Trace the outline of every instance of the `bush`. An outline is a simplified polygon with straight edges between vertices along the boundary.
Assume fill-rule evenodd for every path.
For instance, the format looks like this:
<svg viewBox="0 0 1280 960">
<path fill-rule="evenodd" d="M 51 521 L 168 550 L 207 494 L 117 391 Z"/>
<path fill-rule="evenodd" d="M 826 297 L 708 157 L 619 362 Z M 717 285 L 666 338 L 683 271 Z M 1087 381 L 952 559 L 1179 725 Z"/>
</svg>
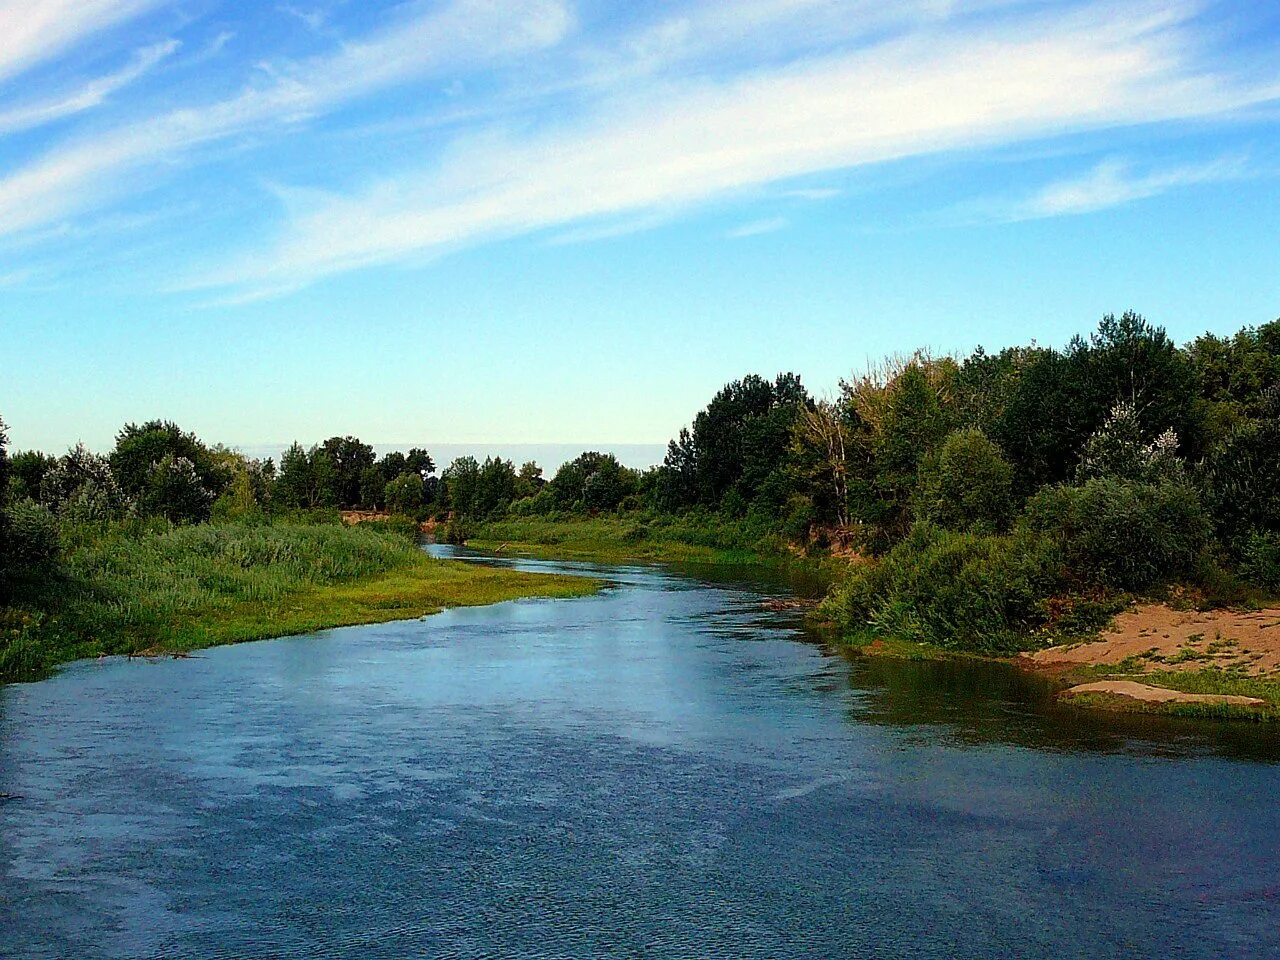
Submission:
<svg viewBox="0 0 1280 960">
<path fill-rule="evenodd" d="M 47 509 L 29 500 L 22 500 L 10 506 L 7 511 L 4 551 L 0 559 L 0 572 L 10 578 L 45 572 L 57 561 L 60 551 L 60 541 L 57 521 Z"/>
<path fill-rule="evenodd" d="M 975 427 L 951 432 L 937 452 L 922 462 L 916 496 L 915 516 L 949 529 L 994 532 L 1006 530 L 1013 510 L 1013 470 L 997 446 Z"/>
<path fill-rule="evenodd" d="M 1268 590 L 1280 590 L 1280 532 L 1254 532 L 1246 540 L 1243 547 L 1240 568 L 1241 575 L 1251 583 Z"/>
<path fill-rule="evenodd" d="M 885 636 L 923 642 L 950 649 L 991 653 L 1006 652 L 1026 646 L 1028 635 L 1051 624 L 1050 598 L 1063 590 L 1064 578 L 1060 549 L 1049 539 L 1027 531 L 1005 536 L 950 531 L 921 522 L 882 559 L 861 566 L 823 602 L 822 610 L 848 634 Z"/>
<path fill-rule="evenodd" d="M 1026 529 L 1051 537 L 1060 546 L 1073 574 L 1099 586 L 1141 591 L 1194 573 L 1199 555 L 1210 539 L 1210 524 L 1193 488 L 1181 482 L 1138 483 L 1109 478 L 1093 478 L 1081 486 L 1046 487 L 1029 500 L 1021 522 Z"/>
</svg>

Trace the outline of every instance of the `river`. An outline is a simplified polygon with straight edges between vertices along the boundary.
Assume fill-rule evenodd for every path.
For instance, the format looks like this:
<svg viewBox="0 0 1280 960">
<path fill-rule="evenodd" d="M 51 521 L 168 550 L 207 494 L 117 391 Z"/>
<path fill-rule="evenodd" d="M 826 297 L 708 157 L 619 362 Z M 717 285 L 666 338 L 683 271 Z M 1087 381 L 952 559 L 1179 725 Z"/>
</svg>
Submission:
<svg viewBox="0 0 1280 960">
<path fill-rule="evenodd" d="M 791 958 L 1274 958 L 1280 955 L 1280 744 L 1274 727 L 1084 714 L 1056 706 L 1042 682 L 999 665 L 853 661 L 804 636 L 797 613 L 763 605 L 791 588 L 771 575 L 497 560 L 439 547 L 463 558 L 603 576 L 610 585 L 595 597 L 454 610 L 417 620 L 209 650 L 188 660 L 79 662 L 47 681 L 0 688 L 0 794 L 0 902 L 0 956 L 7 958 Z"/>
</svg>

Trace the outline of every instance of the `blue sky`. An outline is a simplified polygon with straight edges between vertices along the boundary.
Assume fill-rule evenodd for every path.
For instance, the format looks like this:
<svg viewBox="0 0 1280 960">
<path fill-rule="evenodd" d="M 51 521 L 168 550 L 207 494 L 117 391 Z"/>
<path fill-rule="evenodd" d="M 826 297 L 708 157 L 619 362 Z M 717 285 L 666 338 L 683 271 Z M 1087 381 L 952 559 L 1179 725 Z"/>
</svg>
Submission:
<svg viewBox="0 0 1280 960">
<path fill-rule="evenodd" d="M 662 443 L 728 378 L 793 369 L 819 394 L 880 355 L 927 345 L 940 352 L 1024 342 L 1060 343 L 1107 312 L 1136 308 L 1182 339 L 1280 317 L 1280 5 L 1260 2 L 937 0 L 653 0 L 441 0 L 401 3 L 347 0 L 0 0 L 0 409 L 17 447 L 107 446 L 122 421 L 168 416 L 208 439 L 249 446 L 349 432 L 380 443 Z"/>
</svg>

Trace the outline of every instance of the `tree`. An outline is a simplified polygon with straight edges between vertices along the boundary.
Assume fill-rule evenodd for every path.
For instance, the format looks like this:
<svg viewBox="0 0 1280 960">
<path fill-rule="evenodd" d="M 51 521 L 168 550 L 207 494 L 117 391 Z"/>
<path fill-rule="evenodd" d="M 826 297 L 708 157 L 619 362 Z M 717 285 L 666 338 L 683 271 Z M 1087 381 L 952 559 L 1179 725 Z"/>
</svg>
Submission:
<svg viewBox="0 0 1280 960">
<path fill-rule="evenodd" d="M 978 429 L 970 427 L 955 431 L 948 436 L 936 453 L 929 455 L 922 464 L 916 498 L 916 517 L 953 530 L 992 533 L 1006 530 L 1013 513 L 1013 469 L 996 445 Z"/>
<path fill-rule="evenodd" d="M 1280 533 L 1280 436 L 1280 388 L 1272 388 L 1259 418 L 1244 421 L 1231 428 L 1224 440 L 1210 452 L 1200 467 L 1199 476 L 1206 505 L 1220 535 L 1232 548 L 1238 550 L 1252 533 Z"/>
<path fill-rule="evenodd" d="M 115 448 L 110 456 L 111 471 L 125 496 L 133 500 L 143 514 L 158 513 L 168 516 L 176 511 L 193 522 L 208 518 L 208 508 L 231 481 L 231 472 L 222 460 L 192 433 L 186 432 L 171 421 L 152 420 L 141 424 L 127 423 L 117 435 Z M 161 504 L 157 490 L 164 489 L 176 495 L 178 487 L 186 484 L 186 468 L 177 466 L 180 461 L 189 464 L 191 474 L 205 494 L 198 496 L 194 490 L 180 496 L 181 503 Z M 187 515 L 185 511 L 201 500 L 207 503 L 204 514 Z"/>
<path fill-rule="evenodd" d="M 119 518 L 130 508 L 131 502 L 117 484 L 108 458 L 92 453 L 81 443 L 70 449 L 46 474 L 42 481 L 39 501 L 60 516 L 88 522 L 100 522 Z"/>
<path fill-rule="evenodd" d="M 715 507 L 732 487 L 746 500 L 753 500 L 773 473 L 783 467 L 790 450 L 790 432 L 800 410 L 812 403 L 796 374 L 783 373 L 772 382 L 751 374 L 722 388 L 695 418 L 691 429 L 685 429 L 669 444 L 659 496 L 671 507 L 688 507 L 699 503 Z"/>
<path fill-rule="evenodd" d="M 545 486 L 546 482 L 543 477 L 543 470 L 536 462 L 528 461 L 521 466 L 518 471 L 516 488 L 517 500 L 534 496 Z"/>
<path fill-rule="evenodd" d="M 515 499 L 516 477 L 514 466 L 511 461 L 490 457 L 481 465 L 477 479 L 476 493 L 473 503 L 473 515 L 480 519 L 488 518 L 502 511 Z"/>
<path fill-rule="evenodd" d="M 295 441 L 281 456 L 280 469 L 274 485 L 274 498 L 285 506 L 297 509 L 314 508 L 318 503 L 318 493 L 316 487 L 312 455 Z"/>
<path fill-rule="evenodd" d="M 57 462 L 57 458 L 38 451 L 21 451 L 9 456 L 9 487 L 13 500 L 30 499 L 39 501 L 40 491 L 44 478 Z"/>
<path fill-rule="evenodd" d="M 454 460 L 442 475 L 446 490 L 447 503 L 458 516 L 474 516 L 477 511 L 477 495 L 479 484 L 480 465 L 474 457 L 464 456 Z"/>
<path fill-rule="evenodd" d="M 1076 473 L 1077 479 L 1083 481 L 1098 477 L 1105 477 L 1144 482 L 1157 482 L 1163 479 L 1177 479 L 1183 476 L 1183 463 L 1177 456 L 1178 440 L 1171 428 L 1149 442 L 1144 438 L 1136 409 L 1126 400 L 1115 405 L 1105 422 L 1085 443 Z"/>
<path fill-rule="evenodd" d="M 382 472 L 377 465 L 371 465 L 362 470 L 360 486 L 360 504 L 364 509 L 377 510 L 384 502 L 385 489 L 387 482 Z"/>
<path fill-rule="evenodd" d="M 634 473 L 622 465 L 613 454 L 588 451 L 562 465 L 547 486 L 558 507 L 564 509 L 615 510 L 624 498 L 635 491 L 636 485 Z"/>
<path fill-rule="evenodd" d="M 848 429 L 837 405 L 828 401 L 820 401 L 801 411 L 793 432 L 793 461 L 806 486 L 812 491 L 819 518 L 832 519 L 842 528 L 849 526 L 848 447 Z"/>
<path fill-rule="evenodd" d="M 316 466 L 317 479 L 321 494 L 321 500 L 324 505 L 351 508 L 361 504 L 361 487 L 364 471 L 375 464 L 376 457 L 372 447 L 351 436 L 336 436 L 328 439 L 320 446 Z"/>
<path fill-rule="evenodd" d="M 146 515 L 165 517 L 175 523 L 195 523 L 209 518 L 214 498 L 212 493 L 202 482 L 192 461 L 167 453 L 160 461 L 152 465 L 148 472 L 146 483 L 137 501 L 139 510 Z"/>
<path fill-rule="evenodd" d="M 423 506 L 424 482 L 419 472 L 406 470 L 386 485 L 385 491 L 386 507 L 392 513 L 410 516 L 416 516 Z"/>
</svg>

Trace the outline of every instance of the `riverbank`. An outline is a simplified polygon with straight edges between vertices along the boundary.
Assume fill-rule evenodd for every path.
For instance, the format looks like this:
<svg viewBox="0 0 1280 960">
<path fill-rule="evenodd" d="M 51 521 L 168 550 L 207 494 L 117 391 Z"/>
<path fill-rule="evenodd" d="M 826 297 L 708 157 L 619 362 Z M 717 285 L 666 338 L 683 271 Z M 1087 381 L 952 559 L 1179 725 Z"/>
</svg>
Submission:
<svg viewBox="0 0 1280 960">
<path fill-rule="evenodd" d="M 1200 716 L 1235 716 L 1280 720 L 1280 607 L 1253 609 L 1180 610 L 1161 603 L 1137 603 L 1119 614 L 1110 626 L 1091 641 L 1055 646 L 1018 657 L 1021 666 L 1055 677 L 1065 687 L 1061 695 L 1077 705 L 1152 712 L 1169 712 Z"/>
<path fill-rule="evenodd" d="M 526 597 L 568 597 L 594 593 L 600 582 L 587 578 L 518 572 L 431 558 L 403 534 L 376 529 L 372 523 L 349 528 L 336 524 L 232 524 L 175 527 L 156 525 L 75 531 L 67 546 L 65 562 L 59 574 L 19 586 L 9 607 L 0 608 L 0 680 L 36 679 L 61 663 L 92 656 L 179 653 L 221 644 L 273 638 L 329 628 L 422 617 L 449 607 L 482 605 Z"/>
<path fill-rule="evenodd" d="M 1094 637 L 1006 657 L 983 657 L 905 640 L 876 640 L 848 646 L 856 655 L 924 660 L 978 657 L 1003 662 L 1052 680 L 1062 701 L 1081 708 L 1213 718 L 1280 721 L 1280 608 L 1270 607 L 1254 610 L 1179 610 L 1162 603 L 1134 603 Z"/>
<path fill-rule="evenodd" d="M 802 559 L 781 542 L 763 538 L 743 524 L 717 518 L 655 517 L 637 515 L 566 519 L 516 518 L 485 523 L 466 532 L 466 545 L 499 553 L 516 553 L 548 558 L 589 560 L 601 562 L 646 561 L 744 566 L 780 564 Z"/>
</svg>

